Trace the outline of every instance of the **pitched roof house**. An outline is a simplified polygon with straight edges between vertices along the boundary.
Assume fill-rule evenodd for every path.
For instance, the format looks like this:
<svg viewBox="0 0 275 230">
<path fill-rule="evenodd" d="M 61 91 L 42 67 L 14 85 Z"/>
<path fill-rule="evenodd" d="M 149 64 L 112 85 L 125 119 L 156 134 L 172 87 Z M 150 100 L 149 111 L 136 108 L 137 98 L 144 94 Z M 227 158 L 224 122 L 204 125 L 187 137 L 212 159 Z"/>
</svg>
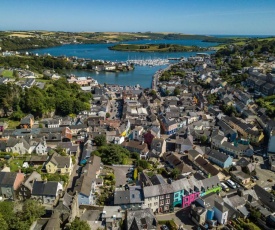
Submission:
<svg viewBox="0 0 275 230">
<path fill-rule="evenodd" d="M 50 160 L 45 164 L 47 173 L 51 173 L 52 174 L 58 172 L 56 173 L 65 174 L 69 174 L 70 176 L 73 167 L 72 160 L 70 156 L 62 156 L 58 154 L 56 152 L 51 156 Z"/>
<path fill-rule="evenodd" d="M 146 208 L 148 209 L 138 210 L 128 210 L 126 214 L 126 218 L 127 228 L 129 230 L 152 230 L 157 229 L 157 220 L 152 211 L 150 208 Z"/>
<path fill-rule="evenodd" d="M 0 172 L 0 196 L 4 198 L 5 199 L 12 199 L 12 200 L 16 199 L 16 192 L 19 188 L 24 179 L 24 175 L 23 173 L 9 172 Z"/>
</svg>

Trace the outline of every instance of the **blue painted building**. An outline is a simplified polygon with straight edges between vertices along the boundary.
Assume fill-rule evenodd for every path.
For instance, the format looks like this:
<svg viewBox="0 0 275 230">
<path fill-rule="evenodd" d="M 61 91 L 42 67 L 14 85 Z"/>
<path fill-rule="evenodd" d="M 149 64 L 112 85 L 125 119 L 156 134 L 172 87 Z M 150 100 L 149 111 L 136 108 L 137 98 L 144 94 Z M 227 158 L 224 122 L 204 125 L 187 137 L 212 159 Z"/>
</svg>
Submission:
<svg viewBox="0 0 275 230">
<path fill-rule="evenodd" d="M 227 168 L 231 166 L 233 161 L 233 158 L 231 156 L 227 155 L 226 154 L 213 149 L 208 155 L 208 160 L 212 162 L 222 168 Z"/>
</svg>

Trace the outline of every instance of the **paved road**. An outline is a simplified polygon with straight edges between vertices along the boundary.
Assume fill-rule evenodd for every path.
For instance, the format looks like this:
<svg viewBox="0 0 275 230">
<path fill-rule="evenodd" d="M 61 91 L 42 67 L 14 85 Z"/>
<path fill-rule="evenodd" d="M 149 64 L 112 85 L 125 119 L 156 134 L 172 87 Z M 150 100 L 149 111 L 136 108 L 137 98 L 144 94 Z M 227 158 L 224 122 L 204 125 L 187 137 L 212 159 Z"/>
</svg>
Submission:
<svg viewBox="0 0 275 230">
<path fill-rule="evenodd" d="M 71 175 L 70 175 L 67 187 L 67 191 L 70 195 L 71 193 L 72 195 L 75 184 L 76 180 L 79 176 L 77 172 L 80 167 L 78 163 L 79 163 L 79 161 L 80 155 L 83 149 L 82 145 L 81 147 L 80 145 L 80 150 L 75 157 L 76 161 L 73 168 Z"/>
</svg>

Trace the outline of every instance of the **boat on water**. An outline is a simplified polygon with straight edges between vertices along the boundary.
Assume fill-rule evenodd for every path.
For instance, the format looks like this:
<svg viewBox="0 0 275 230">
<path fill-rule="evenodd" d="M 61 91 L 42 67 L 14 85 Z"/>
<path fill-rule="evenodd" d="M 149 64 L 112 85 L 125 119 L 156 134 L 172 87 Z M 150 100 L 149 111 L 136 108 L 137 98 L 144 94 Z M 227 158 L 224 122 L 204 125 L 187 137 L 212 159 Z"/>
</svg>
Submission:
<svg viewBox="0 0 275 230">
<path fill-rule="evenodd" d="M 130 64 L 132 64 L 142 66 L 151 66 L 151 67 L 155 66 L 159 66 L 171 64 L 170 63 L 168 59 L 155 58 L 157 59 L 144 59 L 146 60 L 138 59 L 129 60 L 125 63 Z"/>
</svg>

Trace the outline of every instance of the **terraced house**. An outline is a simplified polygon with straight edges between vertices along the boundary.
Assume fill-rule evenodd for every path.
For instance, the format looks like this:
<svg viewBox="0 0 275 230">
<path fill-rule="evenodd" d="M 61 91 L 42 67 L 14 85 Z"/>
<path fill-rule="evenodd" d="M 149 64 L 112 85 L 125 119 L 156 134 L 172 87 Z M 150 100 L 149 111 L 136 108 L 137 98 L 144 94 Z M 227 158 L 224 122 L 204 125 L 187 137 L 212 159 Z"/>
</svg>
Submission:
<svg viewBox="0 0 275 230">
<path fill-rule="evenodd" d="M 170 184 L 162 183 L 163 184 L 154 185 L 150 184 L 150 185 L 143 188 L 144 196 L 144 203 L 147 207 L 152 209 L 153 212 L 157 212 L 161 213 L 166 212 L 173 211 L 174 207 L 178 207 L 185 208 L 190 206 L 192 202 L 196 200 L 201 197 L 211 193 L 216 193 L 221 191 L 220 181 L 217 175 L 203 180 L 198 180 L 194 177 L 190 177 L 189 179 L 185 178 L 178 180 L 174 181 Z"/>
</svg>

